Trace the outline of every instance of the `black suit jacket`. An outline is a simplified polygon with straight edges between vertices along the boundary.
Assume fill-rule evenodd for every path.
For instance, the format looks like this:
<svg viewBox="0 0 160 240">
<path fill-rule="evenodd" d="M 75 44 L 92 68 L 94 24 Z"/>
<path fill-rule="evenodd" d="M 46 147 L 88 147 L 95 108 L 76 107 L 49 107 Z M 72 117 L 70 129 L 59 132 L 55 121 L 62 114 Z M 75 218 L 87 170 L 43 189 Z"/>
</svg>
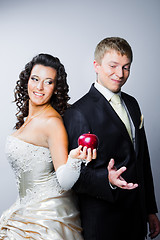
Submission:
<svg viewBox="0 0 160 240">
<path fill-rule="evenodd" d="M 82 224 L 84 231 L 84 236 L 85 240 L 104 239 L 115 240 L 119 238 L 126 239 L 134 239 L 138 235 L 144 236 L 146 233 L 147 214 L 157 212 L 150 161 L 144 128 L 139 128 L 141 121 L 141 113 L 137 101 L 132 97 L 122 92 L 122 97 L 126 105 L 135 127 L 135 150 L 125 126 L 104 96 L 92 85 L 90 91 L 83 97 L 71 106 L 66 112 L 64 118 L 65 127 L 66 127 L 69 139 L 69 150 L 75 148 L 78 144 L 77 140 L 80 135 L 88 132 L 96 134 L 99 139 L 99 143 L 97 159 L 93 160 L 86 166 L 82 165 L 81 173 L 77 182 L 74 186 L 74 190 L 78 193 Z M 116 167 L 126 166 L 127 170 L 122 174 L 127 182 L 139 183 L 139 188 L 132 190 L 123 190 L 118 188 L 114 190 L 109 185 L 107 174 L 107 166 L 111 158 L 114 158 Z M 132 232 L 133 228 L 138 230 Z"/>
</svg>

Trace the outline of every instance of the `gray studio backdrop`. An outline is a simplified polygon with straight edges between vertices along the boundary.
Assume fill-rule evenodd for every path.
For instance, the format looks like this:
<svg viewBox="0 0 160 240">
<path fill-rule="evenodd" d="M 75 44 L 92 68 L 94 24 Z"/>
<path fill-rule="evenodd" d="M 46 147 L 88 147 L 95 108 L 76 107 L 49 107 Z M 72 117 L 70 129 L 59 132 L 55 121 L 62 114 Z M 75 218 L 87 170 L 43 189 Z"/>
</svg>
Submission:
<svg viewBox="0 0 160 240">
<path fill-rule="evenodd" d="M 15 121 L 15 113 L 16 109 L 13 100 L 13 90 L 17 79 L 20 72 L 24 66 L 32 57 L 41 52 L 45 53 L 49 53 L 60 58 L 65 67 L 68 74 L 68 81 L 70 88 L 71 104 L 88 91 L 92 82 L 95 80 L 95 74 L 93 68 L 93 54 L 96 44 L 105 37 L 112 36 L 119 36 L 127 39 L 133 49 L 134 55 L 134 59 L 131 70 L 131 74 L 123 90 L 136 97 L 140 104 L 144 116 L 146 132 L 148 141 L 155 187 L 155 191 L 159 210 L 160 210 L 160 193 L 159 189 L 160 175 L 159 171 L 160 141 L 160 129 L 159 125 L 160 113 L 159 88 L 160 90 L 160 67 L 159 63 L 160 49 L 160 30 L 159 26 L 160 18 L 160 0 L 116 0 L 110 1 L 106 0 L 92 1 L 83 0 L 79 1 L 74 0 L 62 1 L 47 0 L 43 1 L 37 0 L 20 1 L 16 0 L 1 0 L 0 3 L 0 92 L 0 112 L 1 116 L 0 135 L 0 214 L 12 204 L 16 200 L 17 192 L 14 176 L 5 156 L 5 142 L 7 135 L 11 134 Z"/>
</svg>

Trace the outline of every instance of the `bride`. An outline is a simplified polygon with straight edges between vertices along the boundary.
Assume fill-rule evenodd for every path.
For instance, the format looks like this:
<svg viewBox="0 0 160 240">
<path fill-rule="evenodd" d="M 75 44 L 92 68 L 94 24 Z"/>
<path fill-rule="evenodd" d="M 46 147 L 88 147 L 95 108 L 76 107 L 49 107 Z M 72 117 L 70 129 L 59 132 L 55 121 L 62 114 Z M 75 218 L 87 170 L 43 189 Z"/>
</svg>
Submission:
<svg viewBox="0 0 160 240">
<path fill-rule="evenodd" d="M 39 54 L 26 64 L 24 70 L 20 73 L 15 90 L 15 100 L 18 111 L 16 115 L 18 120 L 15 126 L 16 131 L 12 135 L 8 136 L 6 144 L 6 154 L 15 174 L 19 192 L 19 196 L 14 204 L 2 214 L 0 221 L 0 239 L 19 240 L 23 239 L 46 240 L 82 240 L 80 221 L 79 214 L 74 193 L 70 190 L 79 177 L 82 161 L 90 161 L 96 157 L 96 149 L 92 152 L 80 146 L 70 152 L 68 157 L 68 141 L 66 132 L 63 124 L 62 117 L 65 110 L 68 106 L 68 86 L 66 80 L 67 75 L 63 66 L 57 58 L 47 54 Z"/>
</svg>

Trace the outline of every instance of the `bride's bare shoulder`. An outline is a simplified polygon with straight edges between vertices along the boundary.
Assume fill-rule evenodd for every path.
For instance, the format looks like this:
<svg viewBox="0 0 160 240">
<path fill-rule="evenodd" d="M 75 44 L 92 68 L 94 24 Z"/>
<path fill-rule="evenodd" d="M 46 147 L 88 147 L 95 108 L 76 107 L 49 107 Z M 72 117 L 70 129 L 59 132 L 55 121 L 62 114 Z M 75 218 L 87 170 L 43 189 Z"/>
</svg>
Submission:
<svg viewBox="0 0 160 240">
<path fill-rule="evenodd" d="M 63 125 L 63 121 L 61 116 L 56 110 L 52 108 L 47 114 L 45 118 L 45 124 L 48 129 L 51 128 L 55 128 L 56 126 L 56 128 L 64 126 Z"/>
</svg>

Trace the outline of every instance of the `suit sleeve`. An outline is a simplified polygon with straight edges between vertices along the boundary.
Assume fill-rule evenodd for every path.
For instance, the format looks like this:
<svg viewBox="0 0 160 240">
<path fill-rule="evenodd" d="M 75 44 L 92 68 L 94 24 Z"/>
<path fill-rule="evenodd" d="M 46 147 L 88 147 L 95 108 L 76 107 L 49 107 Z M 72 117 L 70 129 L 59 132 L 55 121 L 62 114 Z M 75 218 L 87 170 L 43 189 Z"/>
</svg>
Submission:
<svg viewBox="0 0 160 240">
<path fill-rule="evenodd" d="M 143 171 L 143 180 L 144 184 L 145 198 L 146 208 L 147 214 L 150 214 L 158 212 L 156 202 L 154 188 L 152 172 L 151 168 L 149 151 L 144 127 L 140 130 L 140 139 L 141 143 L 140 148 L 140 155 L 139 153 L 140 158 L 142 158 L 143 166 L 142 165 Z M 141 111 L 139 105 L 135 99 L 134 100 L 136 105 L 139 113 L 139 116 L 141 116 Z M 141 171 L 141 169 L 138 169 L 138 171 Z M 140 160 L 142 160 L 141 159 L 137 159 Z M 141 155 L 142 154 L 144 155 Z"/>
<path fill-rule="evenodd" d="M 81 172 L 80 176 L 78 180 L 73 187 L 73 188 L 76 192 L 81 194 L 85 194 L 98 198 L 112 202 L 114 201 L 114 190 L 111 189 L 109 185 L 108 179 L 108 175 L 107 166 L 106 167 L 94 168 L 94 163 L 93 165 L 91 161 L 86 167 L 83 163 L 81 167 Z M 84 116 L 81 112 L 76 109 L 72 108 L 71 108 L 66 111 L 66 112 L 64 116 L 64 123 L 68 134 L 69 142 L 69 150 L 70 150 L 77 147 L 78 145 L 78 137 L 82 134 L 89 132 L 90 132 L 90 128 L 89 124 Z"/>
<path fill-rule="evenodd" d="M 144 129 L 142 129 L 144 137 L 144 158 L 145 158 L 143 163 L 144 165 L 144 182 L 145 190 L 146 198 L 145 196 L 146 202 L 147 215 L 148 214 L 150 214 L 158 212 L 155 198 L 154 187 L 152 174 L 151 169 L 149 153 L 148 148 L 146 137 Z"/>
</svg>

